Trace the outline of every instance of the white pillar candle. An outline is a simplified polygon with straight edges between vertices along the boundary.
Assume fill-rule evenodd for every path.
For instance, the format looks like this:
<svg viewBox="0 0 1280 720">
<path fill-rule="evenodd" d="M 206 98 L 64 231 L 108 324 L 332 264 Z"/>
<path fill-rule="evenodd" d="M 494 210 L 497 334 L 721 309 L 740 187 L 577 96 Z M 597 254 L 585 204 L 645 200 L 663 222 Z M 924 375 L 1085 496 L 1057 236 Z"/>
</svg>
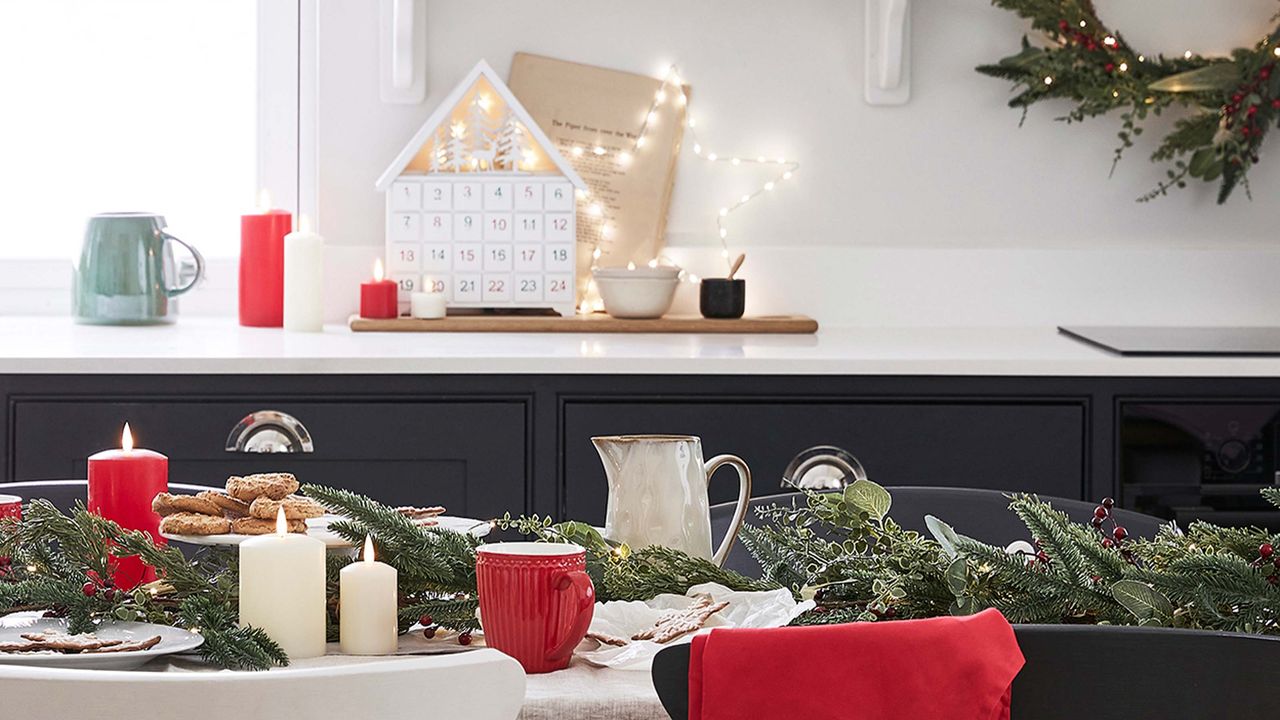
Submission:
<svg viewBox="0 0 1280 720">
<path fill-rule="evenodd" d="M 323 329 L 324 294 L 323 287 L 324 241 L 320 235 L 309 230 L 306 216 L 299 215 L 298 230 L 286 235 L 284 240 L 283 307 L 283 326 L 285 330 L 307 332 L 319 332 Z"/>
<path fill-rule="evenodd" d="M 393 655 L 398 647 L 397 588 L 397 570 L 389 565 L 375 561 L 372 540 L 366 537 L 363 560 L 349 564 L 340 571 L 340 645 L 343 653 L 353 655 Z"/>
<path fill-rule="evenodd" d="M 293 660 L 325 655 L 326 633 L 326 567 L 324 542 L 303 534 L 289 534 L 282 507 L 278 513 L 276 534 L 245 539 L 239 546 L 239 605 L 241 625 L 262 628 Z"/>
<path fill-rule="evenodd" d="M 446 314 L 446 303 L 443 293 L 413 292 L 410 297 L 410 317 L 421 319 L 437 319 L 444 318 Z"/>
</svg>

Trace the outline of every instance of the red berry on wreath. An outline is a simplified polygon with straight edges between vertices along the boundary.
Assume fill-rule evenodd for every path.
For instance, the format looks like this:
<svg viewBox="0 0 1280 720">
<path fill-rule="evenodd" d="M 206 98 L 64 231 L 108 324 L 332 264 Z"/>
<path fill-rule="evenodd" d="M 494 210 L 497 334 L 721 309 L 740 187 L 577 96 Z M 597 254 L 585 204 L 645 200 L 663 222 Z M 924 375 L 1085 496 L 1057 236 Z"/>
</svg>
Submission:
<svg viewBox="0 0 1280 720">
<path fill-rule="evenodd" d="M 1114 499 L 1110 497 L 1106 497 L 1101 501 L 1101 505 L 1105 508 L 1109 510 L 1113 508 L 1115 503 Z"/>
<path fill-rule="evenodd" d="M 1271 105 L 1273 109 L 1280 109 L 1280 98 L 1272 100 Z"/>
<path fill-rule="evenodd" d="M 1268 80 L 1271 74 L 1271 71 L 1269 67 L 1263 67 L 1259 72 L 1258 77 L 1263 80 Z"/>
<path fill-rule="evenodd" d="M 1065 32 L 1069 29 L 1070 25 L 1066 20 L 1060 20 L 1058 24 L 1059 29 Z"/>
<path fill-rule="evenodd" d="M 465 632 L 459 635 L 458 640 L 459 644 L 465 646 L 472 644 L 472 636 L 470 632 Z"/>
<path fill-rule="evenodd" d="M 1122 526 L 1118 526 L 1114 529 L 1113 534 L 1116 540 L 1124 540 L 1127 536 L 1127 530 Z"/>
<path fill-rule="evenodd" d="M 92 582 L 85 582 L 82 586 L 82 593 L 87 597 L 92 597 L 97 594 L 98 586 Z"/>
<path fill-rule="evenodd" d="M 1094 516 L 1090 521 L 1091 525 L 1096 529 L 1101 529 L 1103 522 L 1102 518 Z"/>
<path fill-rule="evenodd" d="M 424 638 L 431 639 L 435 637 L 437 630 L 435 626 L 429 625 L 423 629 L 422 633 Z"/>
<path fill-rule="evenodd" d="M 1233 103 L 1238 104 L 1242 101 L 1244 96 L 1240 93 L 1236 93 L 1232 95 L 1232 99 Z"/>
<path fill-rule="evenodd" d="M 1246 111 L 1248 116 L 1252 117 L 1256 115 L 1258 110 L 1257 106 L 1250 106 Z"/>
<path fill-rule="evenodd" d="M 1104 538 L 1101 543 L 1103 547 L 1109 549 L 1114 546 L 1114 542 L 1109 538 Z"/>
<path fill-rule="evenodd" d="M 109 602 L 113 600 L 115 595 L 115 589 L 111 587 L 108 587 L 103 590 L 103 598 Z"/>
<path fill-rule="evenodd" d="M 431 616 L 426 614 L 422 614 L 418 620 L 419 624 L 425 627 L 429 626 L 433 624 L 433 620 Z"/>
<path fill-rule="evenodd" d="M 1270 559 L 1274 552 L 1274 546 L 1270 543 L 1262 543 L 1259 548 L 1259 555 L 1263 560 Z"/>
<path fill-rule="evenodd" d="M 1094 513 L 1095 518 L 1100 519 L 1107 517 L 1108 513 L 1107 509 L 1102 506 L 1096 506 Z"/>
<path fill-rule="evenodd" d="M 1112 73 L 1114 71 L 1115 67 L 1114 63 L 1109 63 L 1104 64 L 1104 71 L 1108 73 Z"/>
</svg>

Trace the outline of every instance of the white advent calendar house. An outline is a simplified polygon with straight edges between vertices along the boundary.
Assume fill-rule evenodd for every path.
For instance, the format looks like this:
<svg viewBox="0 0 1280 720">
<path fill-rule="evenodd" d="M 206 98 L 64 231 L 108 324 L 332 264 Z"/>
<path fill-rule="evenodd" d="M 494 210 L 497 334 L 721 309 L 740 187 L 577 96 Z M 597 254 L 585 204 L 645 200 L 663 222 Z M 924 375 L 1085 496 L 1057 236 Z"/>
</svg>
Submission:
<svg viewBox="0 0 1280 720">
<path fill-rule="evenodd" d="M 399 284 L 402 309 L 407 306 L 411 291 L 443 292 L 450 308 L 548 308 L 569 316 L 575 311 L 576 229 L 576 192 L 587 186 L 487 62 L 481 61 L 436 109 L 378 180 L 376 187 L 386 194 L 386 251 L 389 276 Z"/>
</svg>

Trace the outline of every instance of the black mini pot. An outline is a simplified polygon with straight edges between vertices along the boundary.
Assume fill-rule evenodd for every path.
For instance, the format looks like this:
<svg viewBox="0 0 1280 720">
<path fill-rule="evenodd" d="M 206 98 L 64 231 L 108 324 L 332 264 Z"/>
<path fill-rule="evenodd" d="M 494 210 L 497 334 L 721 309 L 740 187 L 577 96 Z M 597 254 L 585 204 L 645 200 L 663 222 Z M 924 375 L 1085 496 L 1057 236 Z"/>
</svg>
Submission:
<svg viewBox="0 0 1280 720">
<path fill-rule="evenodd" d="M 703 317 L 711 319 L 737 319 L 743 316 L 745 308 L 745 279 L 703 278 L 700 284 L 700 310 Z"/>
</svg>

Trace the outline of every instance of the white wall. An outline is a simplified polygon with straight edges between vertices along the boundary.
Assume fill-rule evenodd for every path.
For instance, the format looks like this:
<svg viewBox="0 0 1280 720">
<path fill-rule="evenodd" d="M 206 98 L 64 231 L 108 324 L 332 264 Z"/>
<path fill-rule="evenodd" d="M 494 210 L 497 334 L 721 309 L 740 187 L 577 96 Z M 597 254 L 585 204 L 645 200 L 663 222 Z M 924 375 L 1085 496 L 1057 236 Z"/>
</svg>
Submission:
<svg viewBox="0 0 1280 720">
<path fill-rule="evenodd" d="M 974 66 L 1016 51 L 1024 26 L 1017 18 L 980 0 L 917 0 L 913 4 L 913 99 L 904 107 L 872 107 L 862 102 L 863 3 L 844 0 L 631 0 L 428 0 L 428 100 L 420 106 L 382 105 L 377 98 L 377 3 L 366 0 L 319 1 L 317 113 L 319 223 L 331 244 L 376 246 L 382 243 L 382 204 L 372 182 L 440 99 L 477 60 L 484 57 L 504 74 L 515 51 L 526 51 L 655 75 L 675 61 L 693 87 L 692 109 L 705 147 L 724 154 L 787 156 L 803 164 L 792 185 L 732 216 L 732 235 L 741 247 L 784 246 L 818 248 L 799 257 L 815 271 L 796 280 L 833 284 L 841 269 L 823 262 L 820 247 L 986 249 L 980 258 L 993 277 L 1027 271 L 1025 252 L 1081 250 L 1069 263 L 1043 262 L 1044 273 L 1063 265 L 1076 275 L 1097 262 L 1136 264 L 1131 268 L 1098 268 L 1117 283 L 1106 286 L 1095 316 L 1073 321 L 1107 321 L 1106 309 L 1136 290 L 1122 280 L 1147 270 L 1165 249 L 1223 251 L 1233 259 L 1205 265 L 1231 292 L 1211 294 L 1197 304 L 1223 319 L 1252 282 L 1269 283 L 1255 273 L 1237 277 L 1221 274 L 1273 242 L 1277 215 L 1272 203 L 1280 189 L 1280 157 L 1272 153 L 1252 172 L 1253 202 L 1240 193 L 1224 208 L 1214 205 L 1215 188 L 1197 186 L 1147 205 L 1133 202 L 1164 174 L 1148 161 L 1149 143 L 1132 149 L 1111 180 L 1108 174 L 1118 126 L 1115 117 L 1069 126 L 1052 120 L 1066 107 L 1036 107 L 1021 129 L 1018 112 L 1006 107 L 1008 84 L 973 73 Z M 668 235 L 670 245 L 695 249 L 714 244 L 714 210 L 762 180 L 750 171 L 702 164 L 687 149 L 681 163 Z M 938 320 L 949 322 L 946 263 L 926 262 L 915 281 L 942 289 L 924 301 L 936 303 Z M 1146 34 L 1174 44 L 1194 18 L 1167 17 Z M 1170 277 L 1196 277 L 1199 254 L 1176 253 Z M 911 254 L 860 253 L 864 262 L 900 262 Z M 1180 314 L 1161 315 L 1159 298 L 1146 321 L 1180 322 Z M 1163 123 L 1153 123 L 1144 137 L 1151 144 L 1162 134 Z M 1253 14 L 1241 21 L 1246 35 L 1260 32 Z M 990 303 L 986 324 L 1003 320 L 996 303 Z M 1031 321 L 1053 322 L 1061 313 L 1047 309 Z M 1066 275 L 1046 285 L 1070 293 Z M 812 312 L 842 316 L 842 309 L 820 307 Z M 773 271 L 756 262 L 747 268 L 758 275 Z M 1029 322 L 1021 311 L 1003 319 Z M 1195 305 L 1195 286 L 1185 288 Z"/>
</svg>

